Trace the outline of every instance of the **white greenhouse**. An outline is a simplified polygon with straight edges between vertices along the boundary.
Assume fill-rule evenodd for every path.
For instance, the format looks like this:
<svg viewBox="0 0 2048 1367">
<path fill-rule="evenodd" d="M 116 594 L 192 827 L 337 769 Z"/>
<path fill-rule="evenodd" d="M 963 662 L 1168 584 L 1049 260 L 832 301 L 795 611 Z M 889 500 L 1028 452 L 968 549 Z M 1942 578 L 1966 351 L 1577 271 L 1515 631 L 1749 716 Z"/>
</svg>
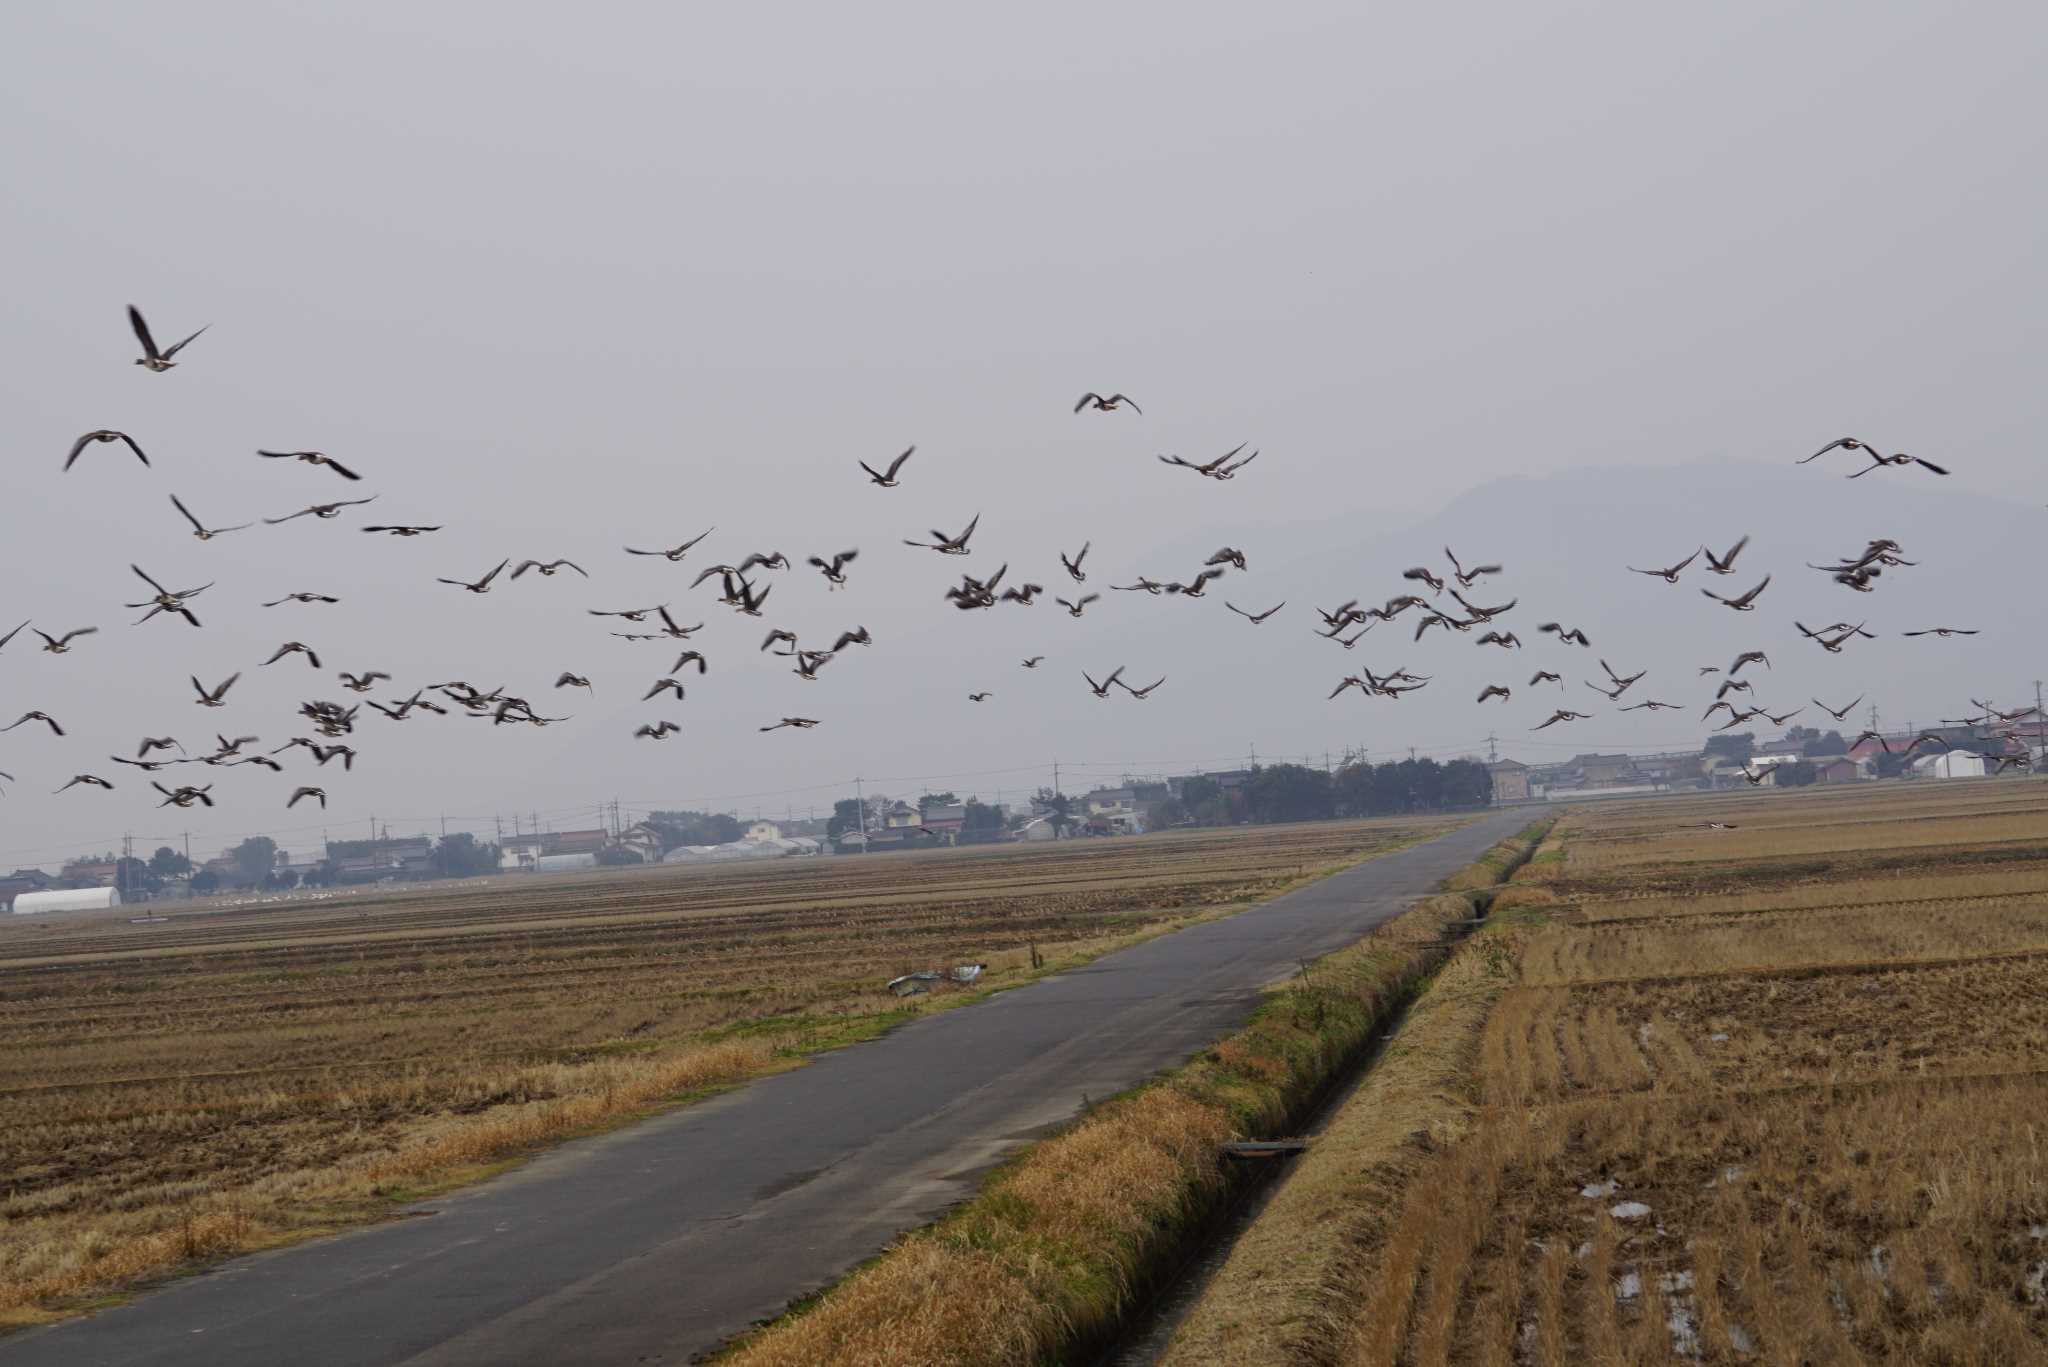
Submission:
<svg viewBox="0 0 2048 1367">
<path fill-rule="evenodd" d="M 121 905 L 122 899 L 117 888 L 108 887 L 81 889 L 40 891 L 23 893 L 14 898 L 13 914 L 22 915 L 70 911 L 104 909 Z"/>
</svg>

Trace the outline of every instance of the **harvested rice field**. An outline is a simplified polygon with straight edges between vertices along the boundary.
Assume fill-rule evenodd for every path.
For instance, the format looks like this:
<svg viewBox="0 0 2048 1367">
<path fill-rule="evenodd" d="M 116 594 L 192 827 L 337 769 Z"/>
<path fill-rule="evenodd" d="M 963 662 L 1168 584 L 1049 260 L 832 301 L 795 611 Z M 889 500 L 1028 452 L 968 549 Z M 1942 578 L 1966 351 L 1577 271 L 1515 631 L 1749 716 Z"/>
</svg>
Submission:
<svg viewBox="0 0 2048 1367">
<path fill-rule="evenodd" d="M 868 1037 L 894 1023 L 1152 934 L 1239 909 L 1316 875 L 1429 836 L 1453 822 L 1414 819 L 1257 828 L 900 855 L 500 878 L 249 906 L 183 909 L 137 924 L 138 908 L 0 921 L 0 1310 L 0 1322 L 31 1322 L 199 1260 L 387 1214 L 395 1201 L 490 1170 L 543 1144 L 796 1062 L 815 1050 Z M 988 965 L 977 986 L 899 1001 L 883 987 L 896 974 L 969 962 Z"/>
<path fill-rule="evenodd" d="M 2048 1362 L 2048 782 L 2018 779 L 1888 784 L 1786 794 L 1745 793 L 1579 807 L 1568 812 L 1477 937 L 1412 1013 L 1378 1067 L 1284 1184 L 1178 1335 L 1166 1361 L 1556 1367 L 1577 1363 L 2012 1364 Z"/>
</svg>

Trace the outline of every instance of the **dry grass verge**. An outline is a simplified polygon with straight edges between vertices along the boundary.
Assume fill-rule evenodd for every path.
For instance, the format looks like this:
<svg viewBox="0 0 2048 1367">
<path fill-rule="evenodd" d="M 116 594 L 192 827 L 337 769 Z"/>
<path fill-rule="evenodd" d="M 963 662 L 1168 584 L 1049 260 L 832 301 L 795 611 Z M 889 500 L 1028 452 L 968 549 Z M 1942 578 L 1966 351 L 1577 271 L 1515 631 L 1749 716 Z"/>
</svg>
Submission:
<svg viewBox="0 0 2048 1367">
<path fill-rule="evenodd" d="M 1296 1363 L 1329 1359 L 1352 1330 L 1357 1311 L 1356 1288 L 1383 1271 L 1383 1284 L 1404 1299 L 1414 1291 L 1413 1256 L 1378 1257 L 1386 1244 L 1414 1238 L 1395 1222 L 1411 1185 L 1437 1152 L 1455 1145 L 1469 1132 L 1478 1105 L 1469 1082 L 1488 1016 L 1513 977 L 1514 941 L 1554 900 L 1545 889 L 1511 884 L 1492 896 L 1488 924 L 1434 975 L 1355 1092 L 1340 1107 L 1234 1247 L 1172 1339 L 1162 1361 L 1170 1367 Z M 1506 877 L 1517 866 L 1510 859 L 1492 864 L 1496 877 Z"/>
<path fill-rule="evenodd" d="M 738 1346 L 724 1360 L 735 1367 L 777 1367 L 834 1363 L 1017 1364 L 1064 1359 L 1110 1332 L 1163 1261 L 1214 1208 L 1228 1182 L 1217 1163 L 1217 1146 L 1228 1139 L 1271 1134 L 1290 1120 L 1446 955 L 1441 943 L 1472 911 L 1470 897 L 1447 893 L 1428 898 L 1356 945 L 1317 961 L 1262 1006 L 1250 1024 L 1165 1080 L 1099 1106 L 1063 1135 L 1034 1146 L 988 1181 L 980 1195 L 932 1228 L 912 1234 L 834 1289 Z M 1534 842 L 1520 838 L 1489 852 L 1498 879 Z"/>
</svg>

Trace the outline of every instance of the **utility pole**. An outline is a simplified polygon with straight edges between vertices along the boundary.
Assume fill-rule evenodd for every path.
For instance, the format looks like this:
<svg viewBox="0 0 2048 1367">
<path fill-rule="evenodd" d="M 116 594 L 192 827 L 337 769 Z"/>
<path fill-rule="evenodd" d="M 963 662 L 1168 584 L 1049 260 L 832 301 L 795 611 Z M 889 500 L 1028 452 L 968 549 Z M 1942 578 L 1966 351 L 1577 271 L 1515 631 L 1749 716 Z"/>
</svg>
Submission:
<svg viewBox="0 0 2048 1367">
<path fill-rule="evenodd" d="M 445 814 L 441 814 L 439 819 L 440 823 L 440 832 L 441 838 L 444 842 L 447 836 L 446 818 Z"/>
<path fill-rule="evenodd" d="M 1052 793 L 1056 797 L 1060 794 L 1060 788 L 1059 762 L 1056 757 L 1053 762 L 1052 773 L 1053 780 Z"/>
<path fill-rule="evenodd" d="M 1487 737 L 1489 762 L 1497 762 L 1498 758 L 1497 751 L 1497 737 L 1492 731 Z"/>
<path fill-rule="evenodd" d="M 1410 761 L 1413 762 L 1416 757 L 1416 747 L 1412 746 L 1408 747 Z"/>
</svg>

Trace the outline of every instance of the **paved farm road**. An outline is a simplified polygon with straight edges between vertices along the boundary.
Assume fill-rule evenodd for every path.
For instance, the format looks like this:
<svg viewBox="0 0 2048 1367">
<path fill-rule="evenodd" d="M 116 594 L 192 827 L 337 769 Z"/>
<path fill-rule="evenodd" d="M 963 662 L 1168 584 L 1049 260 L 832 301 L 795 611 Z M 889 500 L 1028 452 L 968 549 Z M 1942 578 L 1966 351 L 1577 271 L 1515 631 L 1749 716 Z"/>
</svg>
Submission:
<svg viewBox="0 0 2048 1367">
<path fill-rule="evenodd" d="M 290 1249 L 242 1258 L 94 1316 L 0 1339 L 0 1367 L 494 1367 L 523 1363 L 678 1364 L 824 1283 L 968 1194 L 989 1163 L 1077 1111 L 1085 1096 L 1106 1097 L 1186 1058 L 1245 1019 L 1263 984 L 1362 934 L 1527 821 L 1527 814 L 1496 814 L 1425 844 L 1370 861 L 1245 913 L 1147 942 L 1075 970 L 821 1057 L 808 1066 L 607 1135 L 565 1145 L 509 1175 L 432 1203 L 427 1213 Z"/>
</svg>

